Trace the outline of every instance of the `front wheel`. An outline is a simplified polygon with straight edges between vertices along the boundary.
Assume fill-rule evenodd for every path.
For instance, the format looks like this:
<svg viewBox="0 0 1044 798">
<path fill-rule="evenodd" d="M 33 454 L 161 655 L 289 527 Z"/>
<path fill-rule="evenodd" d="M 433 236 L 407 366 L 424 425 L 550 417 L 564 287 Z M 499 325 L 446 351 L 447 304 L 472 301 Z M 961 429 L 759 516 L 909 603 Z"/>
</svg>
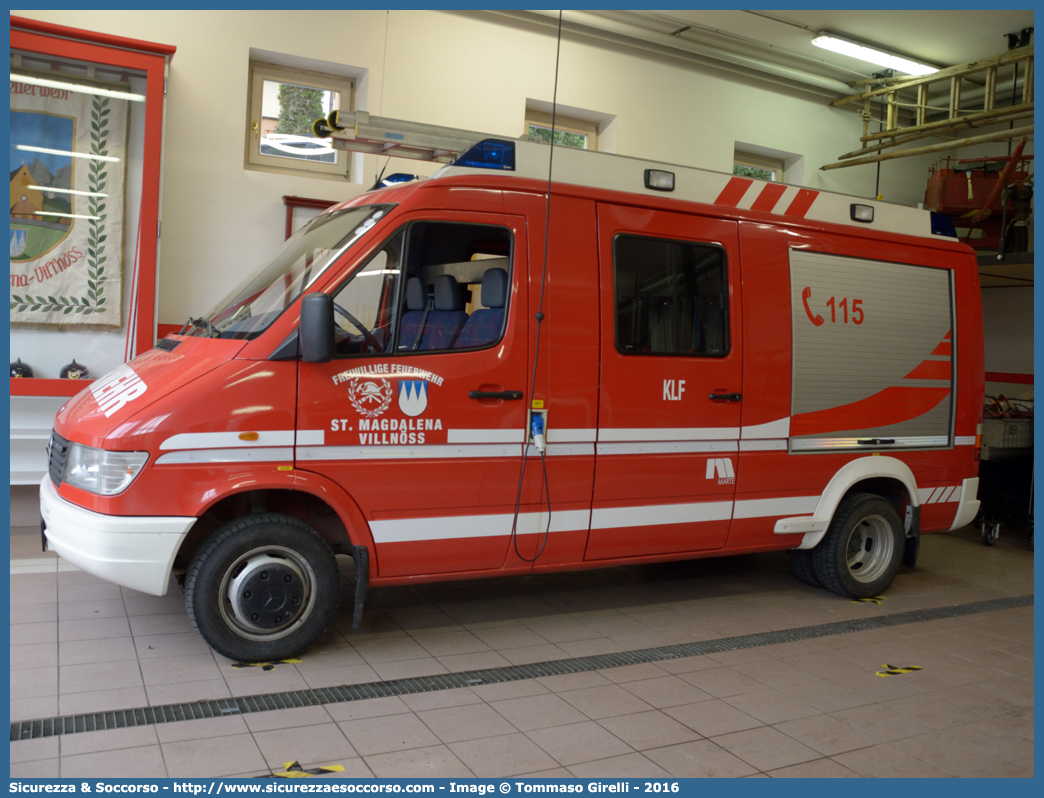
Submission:
<svg viewBox="0 0 1044 798">
<path fill-rule="evenodd" d="M 339 573 L 333 553 L 316 532 L 296 518 L 273 513 L 260 513 L 239 518 L 222 526 L 204 542 L 190 566 L 185 583 L 187 611 L 193 625 L 216 652 L 236 661 L 255 662 L 283 659 L 302 653 L 324 633 L 335 614 L 339 599 Z"/>
<path fill-rule="evenodd" d="M 864 493 L 857 493 L 846 498 L 838 508 L 825 538 L 813 551 L 813 561 L 816 574 L 824 587 L 830 591 L 849 598 L 866 598 L 878 595 L 891 583 L 900 566 L 904 547 L 903 526 L 893 505 L 881 497 Z"/>
</svg>

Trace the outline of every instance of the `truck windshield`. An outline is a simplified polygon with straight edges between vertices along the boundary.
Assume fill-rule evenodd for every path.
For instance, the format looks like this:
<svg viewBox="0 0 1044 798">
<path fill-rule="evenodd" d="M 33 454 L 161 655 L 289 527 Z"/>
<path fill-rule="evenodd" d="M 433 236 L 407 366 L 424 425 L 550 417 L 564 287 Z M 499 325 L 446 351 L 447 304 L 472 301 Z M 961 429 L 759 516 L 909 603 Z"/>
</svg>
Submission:
<svg viewBox="0 0 1044 798">
<path fill-rule="evenodd" d="M 238 339 L 251 339 L 257 337 L 333 263 L 394 206 L 389 204 L 352 207 L 318 216 L 304 228 L 289 238 L 265 267 L 223 299 L 206 318 L 190 320 L 191 330 L 185 334 Z"/>
</svg>

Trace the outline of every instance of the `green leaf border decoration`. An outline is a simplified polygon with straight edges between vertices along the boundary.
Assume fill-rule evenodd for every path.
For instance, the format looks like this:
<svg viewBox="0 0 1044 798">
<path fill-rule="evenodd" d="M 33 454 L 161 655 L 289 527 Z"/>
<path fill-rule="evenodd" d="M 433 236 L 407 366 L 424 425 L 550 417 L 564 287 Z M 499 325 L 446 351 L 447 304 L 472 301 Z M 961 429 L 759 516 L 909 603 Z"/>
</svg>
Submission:
<svg viewBox="0 0 1044 798">
<path fill-rule="evenodd" d="M 88 268 L 87 295 L 78 297 L 54 296 L 11 295 L 10 310 L 21 312 L 60 312 L 64 315 L 77 314 L 85 316 L 103 311 L 106 300 L 104 295 L 105 279 L 105 245 L 106 197 L 88 197 L 88 210 L 90 217 L 89 224 L 87 263 Z M 91 154 L 108 156 L 109 121 L 108 117 L 111 111 L 108 107 L 110 98 L 95 96 L 92 103 L 91 122 Z M 88 190 L 93 193 L 103 193 L 108 177 L 106 162 L 92 159 L 88 165 Z"/>
</svg>

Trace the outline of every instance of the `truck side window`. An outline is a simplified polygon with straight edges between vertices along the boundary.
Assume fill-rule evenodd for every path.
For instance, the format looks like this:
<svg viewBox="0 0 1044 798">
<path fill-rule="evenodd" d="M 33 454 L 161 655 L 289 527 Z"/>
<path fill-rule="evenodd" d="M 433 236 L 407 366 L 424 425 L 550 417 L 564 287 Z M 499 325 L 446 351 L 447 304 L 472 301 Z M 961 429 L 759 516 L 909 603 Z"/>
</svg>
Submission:
<svg viewBox="0 0 1044 798">
<path fill-rule="evenodd" d="M 643 354 L 720 357 L 728 353 L 728 303 L 725 253 L 721 248 L 710 245 L 621 234 L 615 237 L 613 244 L 616 338 L 617 350 L 625 354 Z"/>
<path fill-rule="evenodd" d="M 335 339 L 338 355 L 385 353 L 392 351 L 393 337 L 398 315 L 398 300 L 397 291 L 400 279 L 404 232 L 399 232 L 377 251 L 362 268 L 355 271 L 346 284 L 334 293 Z"/>
<path fill-rule="evenodd" d="M 485 348 L 500 340 L 505 328 L 510 287 L 512 239 L 510 230 L 499 226 L 445 221 L 412 222 L 408 231 L 405 264 L 406 284 L 403 300 L 402 320 L 397 340 L 398 354 Z"/>
<path fill-rule="evenodd" d="M 491 225 L 438 221 L 419 221 L 400 229 L 334 293 L 337 353 L 341 356 L 442 351 L 485 348 L 500 340 L 505 326 L 510 287 L 512 236 L 509 229 Z"/>
</svg>

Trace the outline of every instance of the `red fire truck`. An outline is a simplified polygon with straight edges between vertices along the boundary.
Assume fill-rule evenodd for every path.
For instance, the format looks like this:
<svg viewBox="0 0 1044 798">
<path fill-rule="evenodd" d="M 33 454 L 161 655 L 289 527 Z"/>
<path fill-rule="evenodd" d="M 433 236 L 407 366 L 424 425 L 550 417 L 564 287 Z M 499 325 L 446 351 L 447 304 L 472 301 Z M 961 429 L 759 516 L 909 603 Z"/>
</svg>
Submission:
<svg viewBox="0 0 1044 798">
<path fill-rule="evenodd" d="M 904 563 L 914 565 L 921 533 L 958 528 L 975 517 L 984 359 L 977 262 L 971 250 L 937 231 L 929 211 L 677 166 L 508 139 L 471 140 L 435 176 L 369 192 L 325 212 L 285 243 L 268 265 L 214 309 L 70 400 L 57 415 L 41 497 L 46 544 L 85 571 L 149 594 L 165 595 L 173 574 L 184 586 L 190 618 L 212 647 L 233 660 L 260 661 L 295 655 L 319 638 L 335 614 L 341 588 L 335 554 L 356 560 L 356 622 L 368 587 L 785 550 L 799 579 L 851 598 L 878 595 Z"/>
</svg>

